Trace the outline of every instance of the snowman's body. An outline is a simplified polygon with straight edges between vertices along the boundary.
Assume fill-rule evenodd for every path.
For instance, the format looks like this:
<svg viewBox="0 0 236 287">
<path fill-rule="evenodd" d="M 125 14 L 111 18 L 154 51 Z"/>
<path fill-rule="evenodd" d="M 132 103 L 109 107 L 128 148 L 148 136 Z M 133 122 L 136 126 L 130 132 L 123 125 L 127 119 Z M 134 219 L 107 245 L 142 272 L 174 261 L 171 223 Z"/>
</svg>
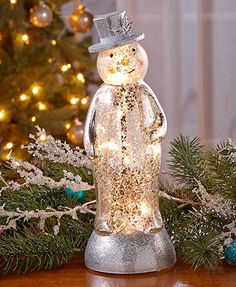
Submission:
<svg viewBox="0 0 236 287">
<path fill-rule="evenodd" d="M 169 267 L 176 262 L 176 254 L 172 243 L 163 225 L 158 203 L 158 179 L 160 166 L 161 142 L 166 133 L 167 125 L 165 115 L 154 93 L 143 80 L 148 68 L 148 61 L 145 50 L 136 42 L 144 38 L 144 33 L 137 33 L 131 34 L 132 23 L 128 21 L 126 11 L 110 13 L 98 16 L 93 20 L 101 41 L 89 47 L 89 52 L 98 52 L 97 65 L 98 72 L 104 82 L 95 95 L 89 108 L 85 125 L 84 138 L 84 144 L 86 152 L 92 159 L 97 195 L 95 229 L 90 236 L 85 253 L 85 265 L 90 269 L 102 272 L 124 274 L 142 273 L 156 271 Z"/>
<path fill-rule="evenodd" d="M 162 226 L 162 221 L 158 205 L 158 177 L 160 165 L 160 143 L 166 132 L 167 125 L 164 113 L 155 95 L 146 83 L 142 81 L 147 69 L 147 61 L 145 52 L 139 44 L 135 43 L 103 52 L 98 61 L 98 71 L 106 83 L 101 86 L 94 97 L 88 113 L 85 130 L 85 149 L 93 159 L 94 173 L 97 191 L 97 208 L 95 224 L 95 229 L 102 234 L 119 233 L 117 232 L 129 233 L 135 231 L 150 233 L 158 232 Z M 130 51 L 134 58 L 130 59 Z"/>
</svg>

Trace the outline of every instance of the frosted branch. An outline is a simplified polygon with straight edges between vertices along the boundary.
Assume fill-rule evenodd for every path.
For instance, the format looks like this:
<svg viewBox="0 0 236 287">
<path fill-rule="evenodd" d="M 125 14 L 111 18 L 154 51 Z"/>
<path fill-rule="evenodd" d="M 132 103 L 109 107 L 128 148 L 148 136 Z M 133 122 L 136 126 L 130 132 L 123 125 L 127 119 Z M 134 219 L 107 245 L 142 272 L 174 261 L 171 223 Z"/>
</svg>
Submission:
<svg viewBox="0 0 236 287">
<path fill-rule="evenodd" d="M 223 157 L 230 157 L 233 161 L 234 164 L 236 164 L 236 145 L 231 138 L 227 138 L 226 146 L 221 149 L 218 151 L 220 156 Z M 225 150 L 227 152 L 225 156 L 224 154 Z"/>
<path fill-rule="evenodd" d="M 57 181 L 49 177 L 45 176 L 41 170 L 34 165 L 28 162 L 21 162 L 16 160 L 15 158 L 11 157 L 9 163 L 12 168 L 24 179 L 24 183 L 20 184 L 14 181 L 9 181 L 4 189 L 11 188 L 15 189 L 19 189 L 23 187 L 31 185 L 44 186 L 48 187 L 52 189 L 53 188 L 70 187 L 75 191 L 86 190 L 90 190 L 95 188 L 92 186 L 87 183 L 82 181 L 81 177 L 78 175 L 73 175 L 72 173 L 65 170 L 63 171 L 64 177 Z"/>
<path fill-rule="evenodd" d="M 192 201 L 191 201 L 175 197 L 172 196 L 163 191 L 159 190 L 159 195 L 164 198 L 175 201 L 180 203 L 194 205 L 198 205 L 200 204 Z"/>
<path fill-rule="evenodd" d="M 209 194 L 206 190 L 205 188 L 200 181 L 196 180 L 197 184 L 198 184 L 198 188 L 195 188 L 193 191 L 197 196 L 203 206 L 212 210 L 215 212 L 220 214 L 224 216 L 225 217 L 230 217 L 234 215 L 233 208 L 231 201 L 218 194 Z"/>
<path fill-rule="evenodd" d="M 16 224 L 19 219 L 24 219 L 24 221 L 29 219 L 32 218 L 39 218 L 39 226 L 43 231 L 46 218 L 56 217 L 58 220 L 64 215 L 68 215 L 72 217 L 73 219 L 78 220 L 78 211 L 81 213 L 89 213 L 95 215 L 95 211 L 91 210 L 88 206 L 94 205 L 96 201 L 91 201 L 83 204 L 84 205 L 79 205 L 73 208 L 70 208 L 66 207 L 64 211 L 59 211 L 49 207 L 45 210 L 27 211 L 21 211 L 19 208 L 15 211 L 9 211 L 5 210 L 5 206 L 4 205 L 0 207 L 0 217 L 6 217 L 7 221 L 5 225 L 0 225 L 0 230 L 6 230 L 12 228 L 16 229 Z M 59 221 L 58 222 L 58 229 L 56 226 L 54 231 L 57 233 L 59 232 Z"/>
<path fill-rule="evenodd" d="M 10 187 L 9 186 L 8 184 L 2 176 L 1 171 L 0 172 L 0 181 L 2 181 L 6 187 Z M 2 190 L 1 188 L 0 195 Z"/>
<path fill-rule="evenodd" d="M 222 251 L 223 249 L 223 247 L 228 247 L 233 241 L 232 234 L 235 238 L 236 236 L 236 222 L 235 220 L 230 223 L 224 226 L 223 230 L 224 230 L 221 234 L 220 236 L 223 241 L 224 242 L 222 246 Z"/>
<path fill-rule="evenodd" d="M 55 162 L 72 165 L 76 167 L 84 167 L 92 169 L 92 163 L 88 156 L 85 154 L 84 150 L 77 147 L 75 149 L 71 149 L 70 145 L 65 142 L 60 141 L 55 139 L 50 135 L 46 135 L 45 129 L 42 129 L 38 126 L 36 126 L 37 132 L 36 136 L 31 134 L 29 136 L 34 142 L 30 143 L 27 145 L 22 145 L 21 148 L 26 149 L 33 156 L 42 159 L 48 159 Z M 40 136 L 45 136 L 45 140 L 40 140 Z"/>
</svg>

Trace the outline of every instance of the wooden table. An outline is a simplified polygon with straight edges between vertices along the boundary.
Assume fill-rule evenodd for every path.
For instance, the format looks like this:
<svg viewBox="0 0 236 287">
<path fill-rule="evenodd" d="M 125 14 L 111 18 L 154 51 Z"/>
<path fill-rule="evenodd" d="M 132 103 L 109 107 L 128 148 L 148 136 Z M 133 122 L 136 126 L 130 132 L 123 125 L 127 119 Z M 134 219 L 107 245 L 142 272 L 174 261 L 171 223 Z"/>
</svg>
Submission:
<svg viewBox="0 0 236 287">
<path fill-rule="evenodd" d="M 186 287 L 190 286 L 209 287 L 213 286 L 214 287 L 236 287 L 236 268 L 225 264 L 222 264 L 216 272 L 210 272 L 204 269 L 198 269 L 197 271 L 193 271 L 188 265 L 181 263 L 176 264 L 171 270 L 140 275 L 110 275 L 91 271 L 85 268 L 82 257 L 72 258 L 71 262 L 58 269 L 51 271 L 47 271 L 27 274 L 19 276 L 13 275 L 1 277 L 0 282 L 0 287 L 129 287 Z"/>
</svg>

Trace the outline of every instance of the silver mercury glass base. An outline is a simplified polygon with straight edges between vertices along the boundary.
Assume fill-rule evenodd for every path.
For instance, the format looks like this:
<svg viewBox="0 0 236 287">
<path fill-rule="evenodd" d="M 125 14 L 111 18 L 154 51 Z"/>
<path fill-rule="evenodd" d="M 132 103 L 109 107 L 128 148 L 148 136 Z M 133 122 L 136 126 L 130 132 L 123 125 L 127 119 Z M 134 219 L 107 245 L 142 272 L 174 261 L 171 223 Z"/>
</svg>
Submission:
<svg viewBox="0 0 236 287">
<path fill-rule="evenodd" d="M 159 233 L 153 234 L 147 234 L 140 232 L 132 234 L 124 234 L 120 233 L 108 236 L 101 235 L 95 231 L 92 233 L 87 245 L 85 253 L 85 265 L 90 269 L 97 271 L 106 273 L 123 274 L 145 273 L 148 272 L 159 271 L 169 267 L 176 263 L 176 254 L 172 242 L 164 227 Z"/>
</svg>

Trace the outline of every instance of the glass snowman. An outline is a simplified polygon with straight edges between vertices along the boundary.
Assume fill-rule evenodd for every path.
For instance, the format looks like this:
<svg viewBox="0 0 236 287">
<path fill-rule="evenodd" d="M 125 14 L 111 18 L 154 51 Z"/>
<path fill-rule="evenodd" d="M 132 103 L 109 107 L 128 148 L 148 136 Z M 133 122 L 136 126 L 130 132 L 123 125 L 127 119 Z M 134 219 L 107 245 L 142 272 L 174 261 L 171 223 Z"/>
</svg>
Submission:
<svg viewBox="0 0 236 287">
<path fill-rule="evenodd" d="M 86 249 L 85 260 L 86 266 L 94 270 L 112 273 L 138 273 L 159 270 L 175 263 L 175 253 L 171 242 L 164 228 L 158 202 L 158 177 L 160 168 L 161 142 L 166 133 L 167 125 L 165 114 L 155 94 L 143 80 L 148 68 L 148 59 L 145 51 L 137 41 L 130 40 L 132 36 L 127 36 L 128 41 L 119 41 L 120 35 L 116 36 L 112 35 L 111 39 L 120 43 L 109 48 L 103 49 L 98 53 L 97 64 L 98 72 L 104 83 L 97 91 L 89 108 L 85 125 L 84 144 L 87 154 L 92 158 L 94 175 L 97 193 L 97 200 L 95 224 L 95 230 L 90 238 Z M 97 19 L 100 21 L 111 16 L 117 17 L 117 14 L 109 14 Z M 161 254 L 163 262 L 158 262 L 158 254 Z M 143 259 L 137 260 L 138 254 L 143 254 Z M 126 18 L 123 27 L 128 27 Z M 116 252 L 116 249 L 120 250 L 120 258 Z M 113 21 L 109 19 L 108 26 Z"/>
<path fill-rule="evenodd" d="M 162 228 L 162 221 L 158 205 L 158 178 L 161 150 L 160 143 L 166 132 L 167 125 L 165 115 L 154 93 L 143 80 L 148 68 L 148 61 L 146 53 L 140 44 L 136 42 L 100 52 L 97 61 L 98 72 L 104 83 L 98 90 L 94 97 L 89 110 L 85 130 L 85 148 L 87 152 L 93 159 L 94 173 L 97 190 L 97 209 L 95 223 L 95 229 L 102 234 L 139 231 L 156 233 Z"/>
</svg>

